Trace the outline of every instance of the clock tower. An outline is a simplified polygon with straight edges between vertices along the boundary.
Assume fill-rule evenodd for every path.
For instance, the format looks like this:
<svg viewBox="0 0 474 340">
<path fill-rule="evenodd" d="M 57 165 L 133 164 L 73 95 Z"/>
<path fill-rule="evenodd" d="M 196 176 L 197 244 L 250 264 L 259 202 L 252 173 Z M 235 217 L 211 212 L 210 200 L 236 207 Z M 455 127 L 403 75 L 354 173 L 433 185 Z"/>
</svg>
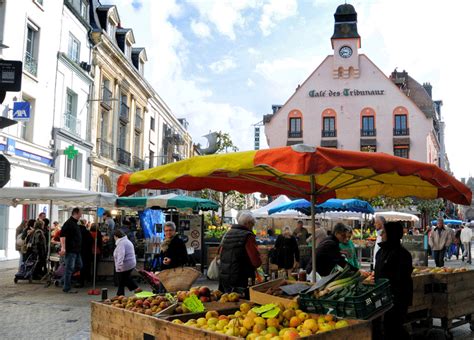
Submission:
<svg viewBox="0 0 474 340">
<path fill-rule="evenodd" d="M 331 39 L 332 47 L 334 51 L 333 78 L 338 79 L 358 78 L 360 74 L 359 63 L 358 49 L 361 45 L 361 39 L 357 31 L 357 14 L 353 6 L 349 4 L 345 4 L 338 6 L 334 15 L 335 19 L 334 33 Z"/>
</svg>

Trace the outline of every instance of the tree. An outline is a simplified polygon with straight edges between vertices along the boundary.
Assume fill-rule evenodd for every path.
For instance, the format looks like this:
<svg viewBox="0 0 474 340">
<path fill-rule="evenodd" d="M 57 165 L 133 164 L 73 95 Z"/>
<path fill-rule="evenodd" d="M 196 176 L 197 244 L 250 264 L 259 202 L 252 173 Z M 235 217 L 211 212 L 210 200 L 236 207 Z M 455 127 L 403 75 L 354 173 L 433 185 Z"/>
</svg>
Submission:
<svg viewBox="0 0 474 340">
<path fill-rule="evenodd" d="M 408 207 L 412 205 L 413 205 L 413 199 L 409 197 L 396 198 L 392 198 L 383 196 L 378 196 L 367 200 L 373 207 L 377 207 L 386 209 L 390 209 L 395 210 Z"/>
<path fill-rule="evenodd" d="M 431 220 L 437 218 L 440 212 L 440 211 L 444 211 L 444 203 L 442 199 L 436 199 L 434 200 L 418 200 L 417 204 L 417 208 L 420 213 L 421 213 L 422 217 L 422 226 L 427 225 L 429 225 Z"/>
</svg>

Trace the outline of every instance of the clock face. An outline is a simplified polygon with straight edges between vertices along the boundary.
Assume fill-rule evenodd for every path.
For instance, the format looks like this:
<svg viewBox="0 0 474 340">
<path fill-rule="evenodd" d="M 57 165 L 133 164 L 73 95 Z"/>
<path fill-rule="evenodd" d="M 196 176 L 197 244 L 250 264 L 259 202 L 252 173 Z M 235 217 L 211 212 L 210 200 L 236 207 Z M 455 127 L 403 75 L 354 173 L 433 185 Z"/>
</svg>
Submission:
<svg viewBox="0 0 474 340">
<path fill-rule="evenodd" d="M 339 55 L 343 58 L 349 58 L 352 54 L 353 53 L 352 49 L 348 46 L 342 46 L 339 51 Z"/>
</svg>

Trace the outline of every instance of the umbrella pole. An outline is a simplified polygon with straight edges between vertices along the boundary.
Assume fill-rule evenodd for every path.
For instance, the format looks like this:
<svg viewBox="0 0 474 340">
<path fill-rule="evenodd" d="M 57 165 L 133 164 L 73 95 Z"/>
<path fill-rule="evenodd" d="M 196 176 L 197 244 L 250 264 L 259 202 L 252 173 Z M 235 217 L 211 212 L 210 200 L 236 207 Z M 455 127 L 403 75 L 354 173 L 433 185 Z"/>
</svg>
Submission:
<svg viewBox="0 0 474 340">
<path fill-rule="evenodd" d="M 95 222 L 96 227 L 96 231 L 95 238 L 94 243 L 95 241 L 94 250 L 94 257 L 93 276 L 93 292 L 95 295 L 96 285 L 96 277 L 97 257 L 97 245 L 98 233 L 100 232 L 99 223 L 99 216 L 98 211 L 99 213 L 99 207 L 97 207 L 96 210 L 96 224 Z"/>
<path fill-rule="evenodd" d="M 316 202 L 315 189 L 315 178 L 313 174 L 310 178 L 311 192 L 311 216 L 312 238 L 312 281 L 316 283 L 316 255 L 315 251 L 316 246 L 315 231 L 315 206 Z"/>
</svg>

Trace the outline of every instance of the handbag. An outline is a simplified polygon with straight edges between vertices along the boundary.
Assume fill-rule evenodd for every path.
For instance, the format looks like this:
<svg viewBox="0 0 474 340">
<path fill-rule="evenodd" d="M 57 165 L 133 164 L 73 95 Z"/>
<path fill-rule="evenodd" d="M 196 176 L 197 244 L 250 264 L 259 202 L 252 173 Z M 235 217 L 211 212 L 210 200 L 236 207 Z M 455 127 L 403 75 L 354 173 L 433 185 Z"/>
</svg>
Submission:
<svg viewBox="0 0 474 340">
<path fill-rule="evenodd" d="M 219 276 L 219 259 L 217 255 L 211 262 L 208 268 L 207 273 L 207 278 L 211 280 L 218 280 Z"/>
</svg>

